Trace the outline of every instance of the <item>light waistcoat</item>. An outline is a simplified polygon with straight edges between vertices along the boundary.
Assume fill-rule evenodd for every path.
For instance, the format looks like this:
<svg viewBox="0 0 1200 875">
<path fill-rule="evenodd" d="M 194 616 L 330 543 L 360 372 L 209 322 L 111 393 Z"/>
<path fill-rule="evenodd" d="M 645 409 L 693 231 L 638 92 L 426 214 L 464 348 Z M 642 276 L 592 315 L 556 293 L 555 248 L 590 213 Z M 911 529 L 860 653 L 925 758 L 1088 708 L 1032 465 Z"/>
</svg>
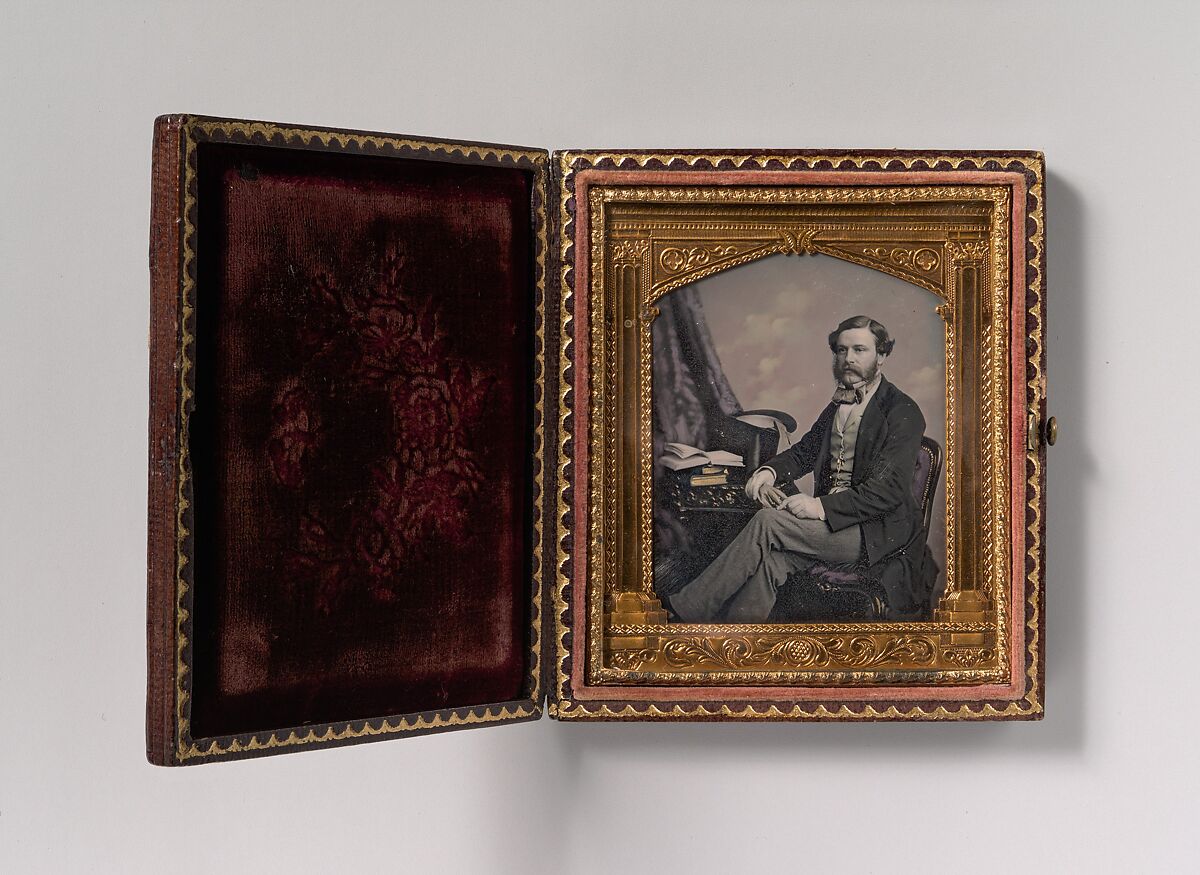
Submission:
<svg viewBox="0 0 1200 875">
<path fill-rule="evenodd" d="M 831 430 L 830 441 L 830 466 L 831 482 L 830 493 L 835 493 L 850 488 L 854 466 L 854 455 L 861 414 L 852 412 L 841 431 L 836 426 Z"/>
<path fill-rule="evenodd" d="M 859 428 L 863 413 L 879 384 L 879 377 L 878 376 L 864 389 L 862 402 L 850 405 L 841 405 L 835 415 L 830 434 L 830 456 L 831 494 L 849 489 L 852 484 L 855 450 Z"/>
</svg>

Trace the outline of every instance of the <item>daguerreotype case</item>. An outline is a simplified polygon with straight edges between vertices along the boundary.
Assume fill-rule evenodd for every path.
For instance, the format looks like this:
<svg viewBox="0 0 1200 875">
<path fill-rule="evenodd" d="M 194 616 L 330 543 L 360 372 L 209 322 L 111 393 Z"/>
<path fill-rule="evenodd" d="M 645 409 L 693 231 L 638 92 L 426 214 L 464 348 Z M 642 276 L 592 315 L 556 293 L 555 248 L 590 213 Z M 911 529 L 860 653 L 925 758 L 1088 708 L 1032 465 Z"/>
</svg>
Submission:
<svg viewBox="0 0 1200 875">
<path fill-rule="evenodd" d="M 162 765 L 192 764 L 538 718 L 544 709 L 557 720 L 1036 720 L 1043 714 L 1043 599 L 1046 420 L 1044 170 L 1041 153 L 1015 151 L 558 151 L 186 116 L 163 116 L 155 125 L 151 249 L 148 758 Z"/>
</svg>

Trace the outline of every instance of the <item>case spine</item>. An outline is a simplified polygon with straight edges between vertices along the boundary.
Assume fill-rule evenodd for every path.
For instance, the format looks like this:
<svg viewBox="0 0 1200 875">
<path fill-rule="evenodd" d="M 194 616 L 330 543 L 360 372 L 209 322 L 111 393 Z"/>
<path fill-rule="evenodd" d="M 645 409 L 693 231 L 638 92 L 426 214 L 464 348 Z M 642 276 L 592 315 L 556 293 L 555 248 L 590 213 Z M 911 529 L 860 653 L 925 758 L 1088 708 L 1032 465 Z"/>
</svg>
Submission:
<svg viewBox="0 0 1200 875">
<path fill-rule="evenodd" d="M 560 252 L 562 230 L 559 211 L 559 194 L 561 179 L 558 151 L 549 150 L 549 172 L 545 181 L 548 250 L 546 260 L 545 294 L 546 344 L 544 355 L 545 428 L 543 449 L 546 493 L 544 505 L 545 559 L 542 599 L 542 688 L 545 692 L 546 712 L 552 719 L 557 717 L 557 707 L 561 697 L 557 684 L 558 644 L 555 619 L 555 595 L 561 570 L 558 564 L 559 534 L 558 530 L 559 462 L 559 447 L 561 338 L 561 310 L 564 292 Z"/>
<path fill-rule="evenodd" d="M 540 500 L 542 539 L 540 546 L 541 584 L 539 595 L 539 692 L 536 703 L 541 710 L 552 699 L 556 650 L 552 617 L 552 594 L 557 581 L 557 425 L 558 401 L 557 371 L 558 357 L 558 302 L 560 293 L 557 253 L 557 215 L 553 198 L 554 154 L 548 150 L 546 173 L 537 178 L 546 219 L 543 289 L 543 347 L 540 351 L 542 366 L 540 381 L 543 405 L 542 422 L 542 476 L 543 490 Z"/>
<path fill-rule="evenodd" d="M 175 765 L 175 610 L 176 546 L 175 542 L 176 488 L 175 468 L 178 455 L 177 393 L 180 304 L 180 258 L 182 141 L 183 115 L 160 116 L 155 123 L 152 153 L 152 188 L 149 257 L 151 287 L 149 338 L 149 443 L 147 577 L 147 689 L 146 744 L 147 759 L 155 765 Z"/>
</svg>

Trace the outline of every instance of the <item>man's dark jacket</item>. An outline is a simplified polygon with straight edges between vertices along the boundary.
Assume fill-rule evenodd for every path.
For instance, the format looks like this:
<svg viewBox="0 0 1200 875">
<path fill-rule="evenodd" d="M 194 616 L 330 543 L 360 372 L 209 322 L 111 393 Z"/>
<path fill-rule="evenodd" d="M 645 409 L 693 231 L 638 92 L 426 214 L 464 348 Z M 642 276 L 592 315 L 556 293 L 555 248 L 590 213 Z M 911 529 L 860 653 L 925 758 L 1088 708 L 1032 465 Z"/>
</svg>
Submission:
<svg viewBox="0 0 1200 875">
<path fill-rule="evenodd" d="M 830 440 L 837 404 L 829 403 L 801 441 L 764 463 L 776 473 L 776 483 L 782 485 L 814 472 L 814 495 L 822 500 L 829 528 L 835 531 L 861 524 L 867 564 L 873 566 L 899 552 L 907 561 L 884 581 L 893 606 L 925 598 L 926 581 L 913 580 L 924 564 L 923 519 L 911 485 L 926 422 L 916 402 L 881 376 L 879 385 L 864 409 L 857 434 L 850 488 L 831 495 Z"/>
</svg>

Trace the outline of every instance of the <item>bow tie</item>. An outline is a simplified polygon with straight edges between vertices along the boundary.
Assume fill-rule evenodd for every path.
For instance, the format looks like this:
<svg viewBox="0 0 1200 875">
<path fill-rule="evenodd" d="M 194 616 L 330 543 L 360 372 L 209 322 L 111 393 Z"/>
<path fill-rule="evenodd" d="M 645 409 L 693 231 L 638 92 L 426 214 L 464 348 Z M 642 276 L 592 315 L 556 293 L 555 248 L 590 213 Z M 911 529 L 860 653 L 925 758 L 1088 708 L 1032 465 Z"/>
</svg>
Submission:
<svg viewBox="0 0 1200 875">
<path fill-rule="evenodd" d="M 832 403 L 841 405 L 844 404 L 857 404 L 862 402 L 864 397 L 863 390 L 859 388 L 840 386 L 835 390 L 832 399 Z"/>
</svg>

